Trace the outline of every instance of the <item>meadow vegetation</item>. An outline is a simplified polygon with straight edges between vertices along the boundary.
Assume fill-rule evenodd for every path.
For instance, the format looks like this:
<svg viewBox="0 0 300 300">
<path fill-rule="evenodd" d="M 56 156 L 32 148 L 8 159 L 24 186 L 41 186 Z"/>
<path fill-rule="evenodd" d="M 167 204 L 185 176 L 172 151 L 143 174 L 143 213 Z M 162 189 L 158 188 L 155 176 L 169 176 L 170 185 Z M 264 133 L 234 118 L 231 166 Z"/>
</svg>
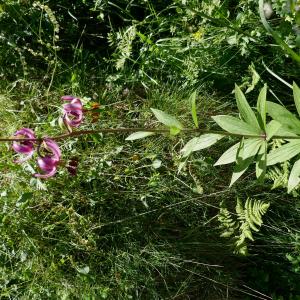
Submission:
<svg viewBox="0 0 300 300">
<path fill-rule="evenodd" d="M 293 300 L 300 299 L 300 216 L 299 191 L 297 187 L 290 193 L 286 193 L 293 161 L 286 161 L 268 168 L 264 182 L 256 180 L 254 166 L 236 183 L 229 187 L 233 167 L 229 165 L 219 167 L 213 165 L 225 150 L 239 140 L 231 136 L 217 143 L 214 147 L 195 152 L 183 159 L 180 151 L 196 133 L 190 132 L 171 136 L 165 133 L 134 141 L 126 141 L 127 133 L 92 134 L 58 141 L 64 157 L 56 175 L 46 180 L 35 178 L 36 168 L 34 160 L 21 164 L 14 163 L 15 156 L 10 143 L 0 143 L 0 299 L 9 299 L 284 299 Z M 251 106 L 255 107 L 260 90 L 268 85 L 268 101 L 284 104 L 292 113 L 296 112 L 291 85 L 295 82 L 299 87 L 300 3 L 296 0 L 273 0 L 264 4 L 264 16 L 273 31 L 268 30 L 261 19 L 258 1 L 254 0 L 115 0 L 66 0 L 60 1 L 2 0 L 0 4 L 0 119 L 1 137 L 9 137 L 22 127 L 32 128 L 38 136 L 54 136 L 66 131 L 59 121 L 63 95 L 74 95 L 80 98 L 87 110 L 80 130 L 129 127 L 161 128 L 150 108 L 158 109 L 174 116 L 187 127 L 194 128 L 191 110 L 191 96 L 194 92 L 198 121 L 201 128 L 216 129 L 212 116 L 229 114 L 239 116 L 234 94 L 235 83 L 241 88 Z M 73 161 L 78 162 L 75 176 L 67 167 Z M 276 139 L 271 142 L 271 148 L 278 148 L 285 141 Z M 252 222 L 251 237 L 245 229 Z M 274 39 L 273 30 L 280 39 Z"/>
</svg>

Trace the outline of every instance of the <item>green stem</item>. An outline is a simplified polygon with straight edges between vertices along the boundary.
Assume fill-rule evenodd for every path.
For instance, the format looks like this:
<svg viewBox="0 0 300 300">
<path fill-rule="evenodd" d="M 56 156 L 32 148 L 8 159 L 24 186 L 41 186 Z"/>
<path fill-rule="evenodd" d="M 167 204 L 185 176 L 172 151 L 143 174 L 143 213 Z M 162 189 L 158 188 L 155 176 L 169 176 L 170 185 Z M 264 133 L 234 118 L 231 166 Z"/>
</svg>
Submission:
<svg viewBox="0 0 300 300">
<path fill-rule="evenodd" d="M 291 58 L 299 63 L 300 63 L 300 56 L 289 47 L 271 27 L 268 23 L 265 16 L 264 11 L 264 0 L 259 0 L 259 12 L 262 23 L 265 28 L 273 37 L 279 46 L 280 45 L 283 49 Z"/>
<path fill-rule="evenodd" d="M 54 140 L 61 140 L 74 137 L 102 133 L 117 133 L 115 134 L 121 133 L 142 132 L 165 133 L 169 133 L 170 131 L 169 129 L 143 128 L 104 128 L 96 130 L 86 130 L 76 131 L 55 136 L 51 137 L 44 137 L 32 139 L 26 138 L 16 138 L 12 137 L 10 138 L 3 137 L 5 138 L 0 138 L 0 142 L 29 141 L 33 141 L 42 142 L 46 138 Z M 226 136 L 238 137 L 253 138 L 265 138 L 264 134 L 260 135 L 250 135 L 230 133 L 225 131 L 219 130 L 212 130 L 197 128 L 185 128 L 180 131 L 186 133 L 211 134 L 218 134 Z M 300 136 L 278 136 L 274 135 L 271 139 L 300 139 Z"/>
</svg>

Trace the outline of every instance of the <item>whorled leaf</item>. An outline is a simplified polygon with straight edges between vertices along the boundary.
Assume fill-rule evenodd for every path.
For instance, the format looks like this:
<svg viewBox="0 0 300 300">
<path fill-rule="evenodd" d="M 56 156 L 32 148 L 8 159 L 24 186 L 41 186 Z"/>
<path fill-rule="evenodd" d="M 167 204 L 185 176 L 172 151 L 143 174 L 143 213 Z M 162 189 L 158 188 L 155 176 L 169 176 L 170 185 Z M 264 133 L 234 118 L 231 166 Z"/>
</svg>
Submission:
<svg viewBox="0 0 300 300">
<path fill-rule="evenodd" d="M 296 161 L 292 168 L 289 178 L 288 183 L 288 193 L 290 193 L 300 182 L 300 160 L 299 160 L 297 161 Z"/>
<path fill-rule="evenodd" d="M 280 105 L 272 102 L 267 101 L 267 111 L 268 113 L 272 118 L 273 119 L 277 121 L 282 125 L 282 129 L 284 129 L 288 131 L 296 134 L 300 134 L 300 120 L 293 114 L 287 110 L 287 109 Z"/>
<path fill-rule="evenodd" d="M 294 100 L 296 107 L 297 111 L 300 117 L 300 89 L 296 83 L 294 81 L 293 86 L 293 92 Z"/>
<path fill-rule="evenodd" d="M 265 130 L 266 128 L 266 99 L 267 91 L 267 87 L 266 83 L 260 92 L 260 93 L 258 97 L 257 104 L 257 109 L 259 114 L 258 119 L 259 123 L 261 128 Z"/>
<path fill-rule="evenodd" d="M 218 134 L 205 134 L 199 137 L 195 137 L 188 142 L 181 151 L 183 157 L 187 157 L 188 156 L 193 152 L 201 150 L 207 148 L 211 146 L 225 136 Z"/>
<path fill-rule="evenodd" d="M 231 186 L 237 181 L 248 168 L 253 161 L 260 147 L 264 141 L 260 139 L 249 139 L 247 143 L 247 144 L 242 145 L 237 156 L 237 160 L 236 161 L 237 163 L 234 169 L 231 180 L 230 185 Z"/>
<path fill-rule="evenodd" d="M 300 153 L 300 140 L 292 140 L 291 142 L 287 143 L 272 151 L 267 155 L 267 166 L 273 165 L 275 164 L 284 162 L 292 158 L 298 154 Z"/>
<path fill-rule="evenodd" d="M 244 135 L 252 135 L 256 136 L 261 134 L 261 130 L 255 126 L 250 125 L 243 121 L 237 118 L 231 116 L 225 115 L 220 115 L 212 117 L 213 119 L 221 128 L 230 133 Z"/>
<path fill-rule="evenodd" d="M 235 95 L 237 104 L 241 117 L 246 123 L 250 125 L 254 128 L 259 129 L 260 127 L 258 123 L 257 119 L 254 112 L 251 108 L 246 99 L 243 93 L 239 87 L 237 86 L 239 85 L 235 85 Z"/>
</svg>

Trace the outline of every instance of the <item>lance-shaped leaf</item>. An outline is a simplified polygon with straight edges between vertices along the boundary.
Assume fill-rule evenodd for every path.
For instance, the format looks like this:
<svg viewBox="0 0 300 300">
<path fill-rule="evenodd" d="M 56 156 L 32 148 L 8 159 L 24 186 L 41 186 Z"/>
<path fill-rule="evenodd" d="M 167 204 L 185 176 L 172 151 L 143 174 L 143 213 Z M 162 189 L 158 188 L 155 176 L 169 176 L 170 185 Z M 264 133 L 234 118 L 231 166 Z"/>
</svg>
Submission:
<svg viewBox="0 0 300 300">
<path fill-rule="evenodd" d="M 293 91 L 294 101 L 299 115 L 300 117 L 300 89 L 294 81 L 293 86 Z"/>
<path fill-rule="evenodd" d="M 288 182 L 288 193 L 290 193 L 300 182 L 300 160 L 299 160 L 295 162 L 291 171 Z"/>
<path fill-rule="evenodd" d="M 282 124 L 282 128 L 288 130 L 286 131 L 292 132 L 298 134 L 300 134 L 300 122 L 295 115 L 288 111 L 287 109 L 280 105 L 272 102 L 267 101 L 267 111 L 270 116 L 275 120 Z"/>
<path fill-rule="evenodd" d="M 221 128 L 230 133 L 244 135 L 252 135 L 256 136 L 261 134 L 261 130 L 248 124 L 241 120 L 231 116 L 223 115 L 220 115 L 212 117 L 213 119 Z"/>
<path fill-rule="evenodd" d="M 155 134 L 154 132 L 149 132 L 139 131 L 141 132 L 136 132 L 129 135 L 125 140 L 133 141 L 134 140 L 141 139 L 146 137 L 151 136 Z"/>
<path fill-rule="evenodd" d="M 267 163 L 266 165 L 267 159 L 267 143 L 265 140 L 261 145 L 258 152 L 256 164 L 256 176 L 260 182 L 261 181 L 265 178 Z"/>
<path fill-rule="evenodd" d="M 222 155 L 214 165 L 215 166 L 219 165 L 223 165 L 232 163 L 236 161 L 237 154 L 240 144 L 240 142 L 238 142 L 223 153 Z"/>
<path fill-rule="evenodd" d="M 269 122 L 266 127 L 266 140 L 269 141 L 278 131 L 281 127 L 281 124 L 278 122 L 274 120 L 273 120 Z"/>
<path fill-rule="evenodd" d="M 205 134 L 199 137 L 195 137 L 188 142 L 181 151 L 183 157 L 187 157 L 189 155 L 193 152 L 201 150 L 207 148 L 211 146 L 225 136 L 218 134 Z"/>
<path fill-rule="evenodd" d="M 158 121 L 162 123 L 168 127 L 170 128 L 174 128 L 183 129 L 183 125 L 174 117 L 168 114 L 163 111 L 156 109 L 151 108 L 151 109 Z"/>
<path fill-rule="evenodd" d="M 266 100 L 267 90 L 267 86 L 266 83 L 260 92 L 257 103 L 257 108 L 259 115 L 258 120 L 261 128 L 265 130 L 266 126 Z"/>
<path fill-rule="evenodd" d="M 198 128 L 199 127 L 196 108 L 196 98 L 197 92 L 195 91 L 191 94 L 190 98 L 191 104 L 191 111 L 193 120 L 196 128 Z"/>
<path fill-rule="evenodd" d="M 257 129 L 259 129 L 260 128 L 256 117 L 254 112 L 251 108 L 246 99 L 243 93 L 239 87 L 237 86 L 239 85 L 235 85 L 235 95 L 237 103 L 238 108 L 242 118 L 246 123 Z"/>
<path fill-rule="evenodd" d="M 268 166 L 283 162 L 288 160 L 300 153 L 300 140 L 294 140 L 278 148 L 271 152 L 267 155 L 267 164 Z"/>
<path fill-rule="evenodd" d="M 234 169 L 234 171 L 231 180 L 230 186 L 232 186 L 242 175 L 248 168 L 253 161 L 261 145 L 264 141 L 260 139 L 248 139 L 241 148 L 238 154 L 237 159 L 237 163 Z"/>
</svg>

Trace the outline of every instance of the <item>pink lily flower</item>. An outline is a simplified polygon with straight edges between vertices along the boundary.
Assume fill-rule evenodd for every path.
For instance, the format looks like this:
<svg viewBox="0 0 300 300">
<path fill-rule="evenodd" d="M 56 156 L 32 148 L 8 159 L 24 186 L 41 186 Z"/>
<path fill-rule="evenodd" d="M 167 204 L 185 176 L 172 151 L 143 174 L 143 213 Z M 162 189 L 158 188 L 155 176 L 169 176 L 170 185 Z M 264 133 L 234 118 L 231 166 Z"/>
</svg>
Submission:
<svg viewBox="0 0 300 300">
<path fill-rule="evenodd" d="M 63 117 L 66 123 L 71 127 L 77 127 L 81 124 L 83 117 L 83 107 L 82 103 L 80 99 L 73 96 L 64 96 L 60 99 L 70 102 L 70 103 L 63 105 L 64 116 Z"/>
<path fill-rule="evenodd" d="M 57 170 L 57 167 L 59 163 L 61 156 L 61 152 L 57 143 L 54 141 L 50 139 L 44 139 L 43 145 L 47 151 L 51 152 L 51 154 L 44 157 L 40 157 L 37 159 L 37 163 L 39 167 L 43 172 L 43 174 L 37 174 L 33 175 L 36 177 L 43 178 L 48 178 L 54 176 Z"/>
<path fill-rule="evenodd" d="M 16 163 L 22 163 L 26 161 L 31 158 L 34 153 L 34 142 L 32 141 L 23 141 L 17 142 L 19 141 L 14 141 L 12 147 L 14 151 L 18 153 L 25 154 L 25 158 L 13 161 Z M 15 132 L 14 136 L 22 138 L 34 139 L 36 138 L 34 133 L 32 129 L 27 128 L 23 128 Z"/>
</svg>

